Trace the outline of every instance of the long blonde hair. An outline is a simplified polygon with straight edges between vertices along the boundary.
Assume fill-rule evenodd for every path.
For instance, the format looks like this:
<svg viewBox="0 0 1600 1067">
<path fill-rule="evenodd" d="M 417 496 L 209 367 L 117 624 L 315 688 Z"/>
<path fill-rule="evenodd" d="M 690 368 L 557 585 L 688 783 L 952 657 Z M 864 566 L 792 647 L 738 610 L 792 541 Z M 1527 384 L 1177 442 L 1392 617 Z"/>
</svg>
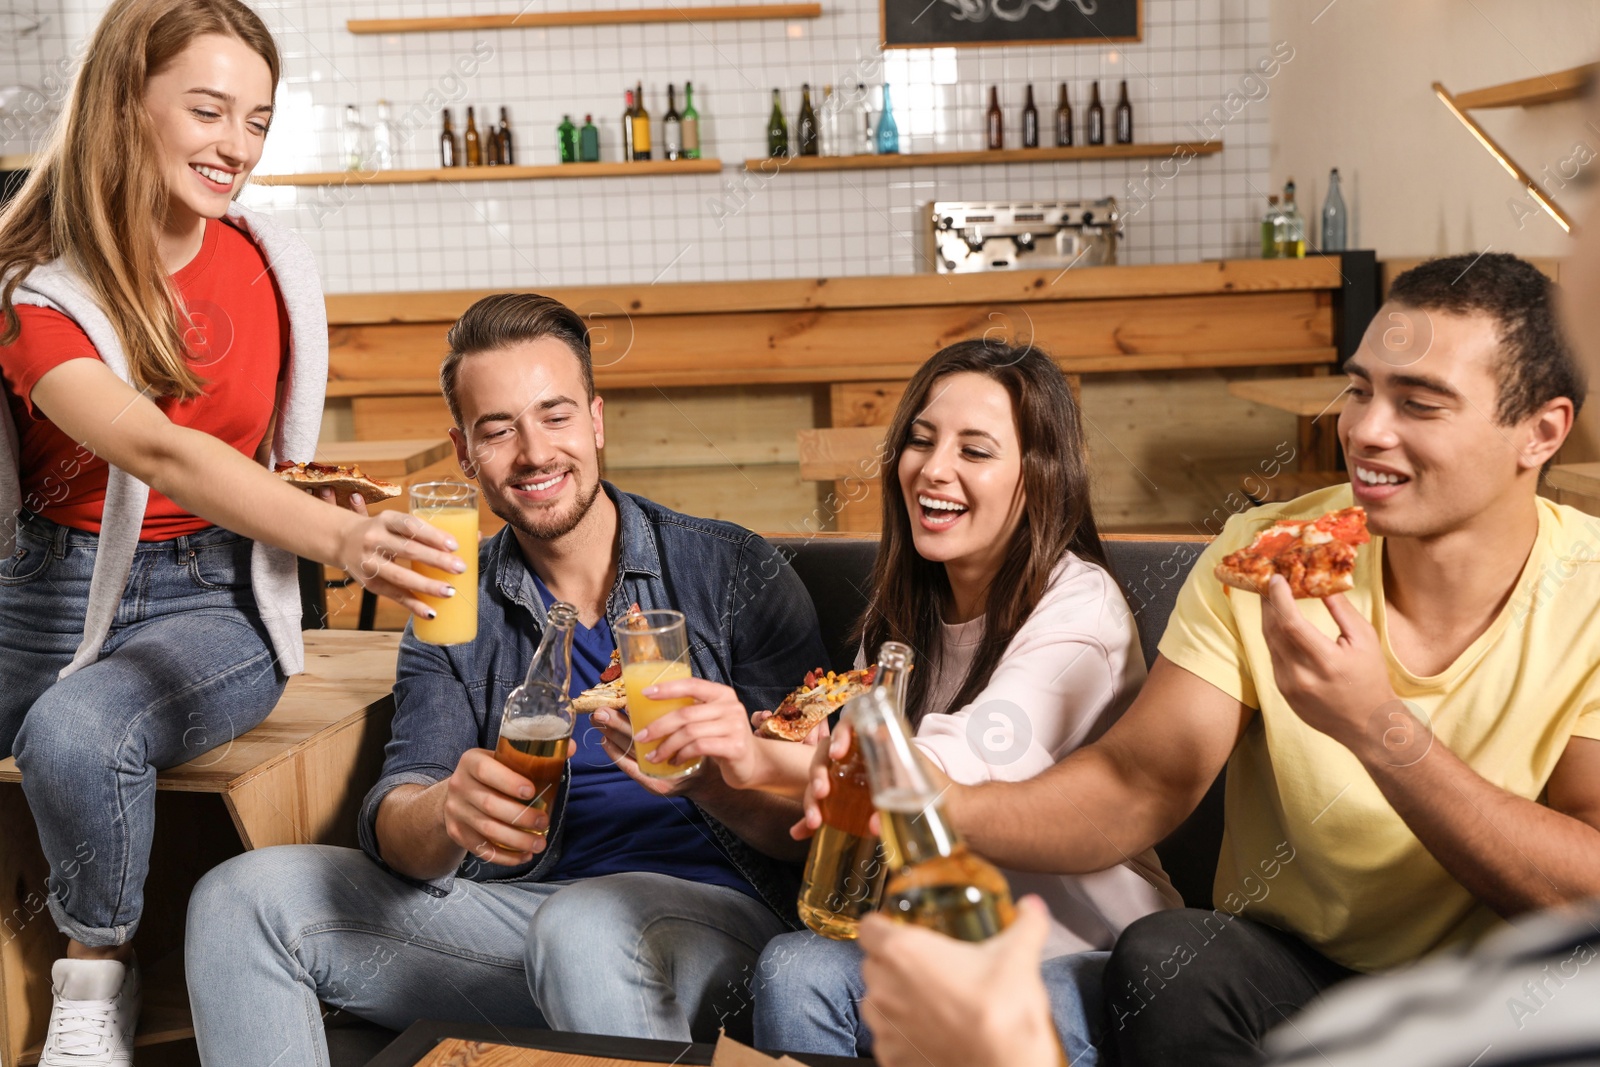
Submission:
<svg viewBox="0 0 1600 1067">
<path fill-rule="evenodd" d="M 234 37 L 262 57 L 269 67 L 275 93 L 281 67 L 275 43 L 257 14 L 239 0 L 114 0 L 97 27 L 63 117 L 15 200 L 0 215 L 0 346 L 16 342 L 22 328 L 12 301 L 17 287 L 35 267 L 63 256 L 87 283 L 117 332 L 136 386 L 158 396 L 194 398 L 204 385 L 187 362 L 182 305 L 159 258 L 157 232 L 169 212 L 169 193 L 157 159 L 157 138 L 144 102 L 144 87 L 199 36 L 213 34 Z"/>
</svg>

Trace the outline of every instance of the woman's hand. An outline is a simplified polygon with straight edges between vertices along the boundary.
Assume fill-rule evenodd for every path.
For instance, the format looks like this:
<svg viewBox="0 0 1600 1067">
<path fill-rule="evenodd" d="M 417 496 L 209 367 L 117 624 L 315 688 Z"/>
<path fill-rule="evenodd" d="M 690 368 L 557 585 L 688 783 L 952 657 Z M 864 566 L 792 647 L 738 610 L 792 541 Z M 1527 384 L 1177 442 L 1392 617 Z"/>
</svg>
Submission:
<svg viewBox="0 0 1600 1067">
<path fill-rule="evenodd" d="M 459 547 L 454 538 L 410 514 L 393 510 L 357 519 L 353 516 L 340 533 L 337 552 L 338 564 L 367 590 L 398 602 L 416 615 L 432 619 L 436 612 L 414 594 L 423 593 L 442 598 L 455 595 L 455 588 L 446 582 L 425 577 L 411 569 L 409 561 L 422 562 L 447 573 L 460 574 L 466 570 L 466 563 L 452 553 Z"/>
<path fill-rule="evenodd" d="M 366 518 L 369 514 L 365 501 L 361 494 L 351 492 L 347 497 L 347 509 L 358 515 Z M 332 488 L 323 488 L 316 491 L 315 495 L 325 502 L 338 506 L 337 496 Z"/>
<path fill-rule="evenodd" d="M 813 746 L 808 780 L 802 800 L 803 816 L 789 831 L 795 840 L 804 840 L 812 836 L 822 825 L 820 801 L 829 794 L 831 786 L 829 771 L 830 760 L 841 760 L 848 754 L 852 736 L 850 727 L 842 721 L 830 735 L 826 722 L 822 723 L 808 740 Z M 873 832 L 877 832 L 877 814 L 873 812 L 871 825 Z"/>
</svg>

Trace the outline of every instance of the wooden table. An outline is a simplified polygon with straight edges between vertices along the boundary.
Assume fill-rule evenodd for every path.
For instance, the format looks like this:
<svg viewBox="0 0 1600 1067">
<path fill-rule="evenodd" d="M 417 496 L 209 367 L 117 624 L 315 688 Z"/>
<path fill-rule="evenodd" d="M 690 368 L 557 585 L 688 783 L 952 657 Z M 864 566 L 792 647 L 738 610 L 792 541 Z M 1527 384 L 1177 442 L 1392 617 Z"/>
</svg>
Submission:
<svg viewBox="0 0 1600 1067">
<path fill-rule="evenodd" d="M 1243 379 L 1230 382 L 1227 388 L 1231 395 L 1300 417 L 1300 470 L 1305 473 L 1335 470 L 1338 466 L 1338 447 L 1336 419 L 1347 402 L 1347 379 L 1341 376 L 1314 375 L 1300 377 L 1272 379 Z"/>
<path fill-rule="evenodd" d="M 193 1035 L 182 971 L 182 946 L 188 897 L 196 880 L 218 863 L 245 850 L 287 843 L 356 844 L 356 814 L 367 790 L 377 780 L 388 735 L 399 634 L 317 630 L 305 632 L 306 672 L 291 679 L 275 710 L 265 721 L 232 743 L 157 776 L 156 825 L 144 915 L 134 942 L 145 970 L 144 1007 L 137 1046 L 182 1040 Z M 65 954 L 65 939 L 56 929 L 43 902 L 48 864 L 42 854 L 13 759 L 0 762 L 0 888 L 0 1062 L 29 1064 L 38 1058 L 50 1013 L 50 965 Z"/>
<path fill-rule="evenodd" d="M 315 456 L 316 461 L 330 464 L 359 465 L 363 473 L 371 477 L 399 484 L 404 491 L 414 484 L 435 480 L 462 480 L 462 472 L 455 458 L 454 446 L 448 438 L 416 440 L 320 441 Z M 403 490 L 401 495 L 371 510 L 407 506 L 406 494 Z"/>
<path fill-rule="evenodd" d="M 367 1067 L 543 1067 L 602 1067 L 619 1062 L 653 1064 L 712 1065 L 715 1046 L 711 1045 L 501 1027 L 487 1024 L 464 1024 L 421 1021 L 414 1024 L 369 1063 Z M 806 1053 L 790 1055 L 806 1067 L 871 1067 L 873 1060 Z"/>
</svg>

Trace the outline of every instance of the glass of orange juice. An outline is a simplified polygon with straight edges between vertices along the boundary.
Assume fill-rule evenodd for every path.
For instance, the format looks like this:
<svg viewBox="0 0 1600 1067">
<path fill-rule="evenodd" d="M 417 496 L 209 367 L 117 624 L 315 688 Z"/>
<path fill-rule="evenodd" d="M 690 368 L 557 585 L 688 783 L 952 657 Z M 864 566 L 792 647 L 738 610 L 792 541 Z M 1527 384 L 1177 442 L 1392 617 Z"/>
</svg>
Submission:
<svg viewBox="0 0 1600 1067">
<path fill-rule="evenodd" d="M 459 574 L 447 573 L 419 562 L 412 565 L 416 573 L 451 584 L 457 590 L 453 597 L 444 598 L 418 593 L 418 597 L 437 612 L 436 618 L 413 617 L 413 632 L 419 640 L 439 645 L 469 642 L 476 638 L 478 618 L 478 542 L 479 518 L 477 489 L 470 484 L 454 482 L 427 482 L 410 487 L 410 513 L 453 536 L 459 546 L 455 554 L 465 562 L 466 570 Z"/>
<path fill-rule="evenodd" d="M 653 699 L 643 696 L 644 689 L 657 683 L 692 677 L 688 659 L 685 616 L 676 610 L 651 610 L 632 616 L 617 633 L 629 720 L 635 732 L 645 729 L 670 711 L 694 703 L 691 698 Z M 660 763 L 636 748 L 633 753 L 641 770 L 651 777 L 669 779 L 684 777 L 697 771 L 702 760 L 696 759 L 686 764 Z"/>
</svg>

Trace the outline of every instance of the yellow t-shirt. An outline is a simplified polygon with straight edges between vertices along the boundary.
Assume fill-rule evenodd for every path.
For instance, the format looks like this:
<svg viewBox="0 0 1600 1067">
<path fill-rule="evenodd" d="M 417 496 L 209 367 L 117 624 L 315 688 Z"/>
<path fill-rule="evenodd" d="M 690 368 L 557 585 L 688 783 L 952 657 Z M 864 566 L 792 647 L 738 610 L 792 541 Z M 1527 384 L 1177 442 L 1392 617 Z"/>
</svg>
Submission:
<svg viewBox="0 0 1600 1067">
<path fill-rule="evenodd" d="M 1220 557 L 1248 544 L 1262 528 L 1282 519 L 1310 519 L 1353 502 L 1348 484 L 1235 516 L 1197 562 L 1182 591 L 1159 649 L 1163 656 L 1256 710 L 1227 767 L 1225 831 L 1214 888 L 1215 907 L 1291 932 L 1333 960 L 1359 971 L 1374 971 L 1406 963 L 1443 946 L 1476 938 L 1500 921 L 1444 869 L 1398 816 L 1353 753 L 1300 720 L 1277 690 L 1261 628 L 1261 599 L 1223 586 L 1212 574 Z M 1388 647 L 1382 581 L 1382 537 L 1360 549 L 1349 603 L 1373 622 L 1383 644 L 1395 693 L 1425 715 L 1440 742 L 1489 782 L 1517 796 L 1542 801 L 1548 779 L 1572 736 L 1600 737 L 1600 520 L 1540 498 L 1537 540 L 1511 598 L 1488 629 L 1446 671 L 1428 678 L 1407 672 Z M 1321 600 L 1299 600 L 1301 612 L 1330 637 L 1339 632 Z"/>
</svg>

